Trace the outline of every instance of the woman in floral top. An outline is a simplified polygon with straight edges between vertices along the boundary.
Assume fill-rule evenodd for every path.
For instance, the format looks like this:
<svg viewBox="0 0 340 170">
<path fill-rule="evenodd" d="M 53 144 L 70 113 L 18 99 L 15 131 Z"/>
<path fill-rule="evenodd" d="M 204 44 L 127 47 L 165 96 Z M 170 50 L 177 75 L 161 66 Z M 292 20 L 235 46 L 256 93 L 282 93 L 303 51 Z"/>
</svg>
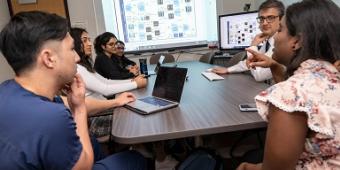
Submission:
<svg viewBox="0 0 340 170">
<path fill-rule="evenodd" d="M 258 66 L 269 67 L 273 73 L 274 79 L 278 83 L 257 95 L 255 98 L 259 113 L 264 119 L 268 121 L 268 126 L 263 163 L 257 164 L 242 163 L 238 169 L 266 169 L 271 170 L 290 169 L 307 170 L 314 169 L 331 170 L 340 169 L 340 58 L 340 8 L 330 0 L 304 0 L 304 1 L 296 3 L 287 8 L 286 15 L 281 22 L 279 31 L 275 36 L 275 45 L 273 59 L 267 57 L 249 49 L 248 51 L 253 54 L 253 57 L 248 59 L 248 66 L 253 67 Z"/>
</svg>

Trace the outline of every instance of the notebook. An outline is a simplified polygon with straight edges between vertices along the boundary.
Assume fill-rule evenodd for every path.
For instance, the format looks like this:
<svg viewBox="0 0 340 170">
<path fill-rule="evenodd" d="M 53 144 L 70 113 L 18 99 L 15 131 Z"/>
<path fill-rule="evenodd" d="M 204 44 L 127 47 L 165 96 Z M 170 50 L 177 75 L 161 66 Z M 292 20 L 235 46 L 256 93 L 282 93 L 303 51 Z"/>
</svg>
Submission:
<svg viewBox="0 0 340 170">
<path fill-rule="evenodd" d="M 158 71 L 152 94 L 153 95 L 137 99 L 136 101 L 126 104 L 125 107 L 131 110 L 141 114 L 148 114 L 157 112 L 178 106 L 180 101 L 186 77 L 187 72 L 187 68 L 169 67 L 165 67 L 161 66 Z"/>
<path fill-rule="evenodd" d="M 157 72 L 160 66 L 162 65 L 165 58 L 165 56 L 161 55 L 154 70 L 148 70 L 148 75 L 153 75 L 157 74 Z"/>
</svg>

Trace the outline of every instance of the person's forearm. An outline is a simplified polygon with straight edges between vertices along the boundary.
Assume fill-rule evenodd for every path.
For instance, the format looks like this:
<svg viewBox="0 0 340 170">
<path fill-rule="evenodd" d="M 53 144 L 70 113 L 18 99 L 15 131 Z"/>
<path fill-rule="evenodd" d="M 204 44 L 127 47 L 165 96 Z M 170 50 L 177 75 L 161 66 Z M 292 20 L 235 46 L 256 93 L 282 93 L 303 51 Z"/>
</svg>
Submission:
<svg viewBox="0 0 340 170">
<path fill-rule="evenodd" d="M 286 76 L 286 70 L 285 66 L 282 65 L 278 63 L 274 63 L 270 68 L 273 76 L 274 81 L 277 83 L 278 83 L 285 80 Z"/>
<path fill-rule="evenodd" d="M 240 164 L 238 168 L 236 169 L 239 170 L 262 170 L 262 163 L 257 164 L 249 163 L 243 162 L 245 163 Z"/>
<path fill-rule="evenodd" d="M 130 79 L 131 80 L 110 80 L 105 78 L 100 75 L 95 73 L 91 73 L 81 66 L 78 66 L 78 70 L 77 68 L 78 73 L 82 76 L 86 85 L 86 89 L 94 92 L 99 93 L 105 96 L 109 96 L 126 91 L 137 88 L 137 84 Z"/>
<path fill-rule="evenodd" d="M 93 116 L 97 114 L 97 113 L 105 110 L 108 109 L 119 106 L 119 105 L 116 99 L 110 100 L 101 100 L 89 97 L 87 97 L 85 98 L 86 110 L 87 116 Z M 61 98 L 65 101 L 68 100 L 64 97 Z M 69 108 L 68 104 L 65 106 Z M 65 103 L 67 103 L 66 101 Z"/>
<path fill-rule="evenodd" d="M 248 170 L 262 170 L 262 163 L 258 163 L 260 164 L 257 164 L 247 169 Z"/>
<path fill-rule="evenodd" d="M 73 117 L 76 124 L 76 132 L 79 137 L 81 143 L 83 148 L 82 154 L 80 158 L 78 158 L 83 160 L 82 163 L 81 167 L 88 169 L 92 168 L 93 163 L 94 159 L 93 151 L 92 147 L 88 130 L 86 106 L 84 105 L 73 110 Z"/>
<path fill-rule="evenodd" d="M 86 103 L 86 107 L 88 112 L 88 116 L 93 116 L 102 111 L 106 110 L 110 108 L 116 107 L 118 106 L 118 102 L 115 99 L 111 100 L 103 100 L 95 99 L 87 97 L 85 101 Z"/>
<path fill-rule="evenodd" d="M 246 64 L 246 62 L 247 61 L 244 60 L 240 61 L 236 64 L 227 68 L 229 74 L 230 73 L 236 73 L 243 72 L 249 70 Z"/>
<path fill-rule="evenodd" d="M 250 71 L 252 75 L 256 81 L 261 82 L 272 78 L 272 74 L 270 68 L 266 68 L 258 67 L 255 69 L 250 69 Z"/>
<path fill-rule="evenodd" d="M 88 90 L 96 92 L 101 94 L 105 96 L 110 96 L 119 93 L 131 90 L 137 88 L 137 83 L 133 81 L 130 80 L 125 83 L 110 83 L 112 84 L 102 82 L 97 80 L 97 81 L 88 82 L 86 85 L 87 85 Z"/>
</svg>

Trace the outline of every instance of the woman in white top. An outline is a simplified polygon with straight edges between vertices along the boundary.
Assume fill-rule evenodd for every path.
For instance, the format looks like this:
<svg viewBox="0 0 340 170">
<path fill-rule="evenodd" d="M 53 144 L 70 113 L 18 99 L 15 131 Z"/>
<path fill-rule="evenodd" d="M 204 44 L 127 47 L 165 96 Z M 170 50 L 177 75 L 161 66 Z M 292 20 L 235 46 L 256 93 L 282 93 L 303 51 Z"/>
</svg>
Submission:
<svg viewBox="0 0 340 170">
<path fill-rule="evenodd" d="M 104 95 L 105 96 L 109 96 L 126 91 L 132 90 L 133 89 L 145 87 L 147 83 L 146 79 L 142 76 L 139 76 L 133 79 L 123 80 L 110 80 L 103 77 L 97 73 L 95 71 L 92 64 L 92 60 L 91 56 L 92 52 L 92 43 L 86 30 L 81 28 L 71 28 L 71 35 L 74 40 L 74 45 L 75 50 L 78 54 L 80 56 L 80 60 L 77 66 L 77 71 L 82 77 L 86 85 L 86 96 L 87 96 L 99 99 L 105 99 Z"/>
<path fill-rule="evenodd" d="M 124 93 L 111 100 L 106 100 L 105 96 L 111 96 L 115 94 L 134 89 L 144 87 L 146 86 L 146 80 L 143 76 L 139 76 L 133 79 L 125 80 L 110 80 L 103 77 L 96 73 L 93 68 L 91 56 L 92 52 L 92 44 L 90 40 L 89 36 L 86 30 L 81 28 L 72 28 L 70 32 L 71 35 L 74 40 L 74 49 L 79 54 L 80 60 L 77 65 L 77 71 L 82 77 L 86 86 L 86 104 L 90 107 L 88 115 L 91 116 L 102 113 L 103 111 L 114 107 L 121 106 L 135 99 L 132 93 Z M 96 117 L 92 117 L 90 120 L 90 132 L 97 137 L 102 137 L 106 136 L 110 134 L 111 128 L 109 125 L 112 119 L 112 113 L 111 115 Z M 112 109 L 107 111 L 112 112 Z"/>
</svg>

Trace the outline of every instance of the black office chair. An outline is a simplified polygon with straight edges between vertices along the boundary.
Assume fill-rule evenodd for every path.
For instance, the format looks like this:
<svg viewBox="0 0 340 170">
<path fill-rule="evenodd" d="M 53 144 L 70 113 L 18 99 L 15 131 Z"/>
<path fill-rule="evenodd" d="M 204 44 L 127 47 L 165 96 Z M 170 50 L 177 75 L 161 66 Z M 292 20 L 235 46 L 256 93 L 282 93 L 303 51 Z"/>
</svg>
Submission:
<svg viewBox="0 0 340 170">
<path fill-rule="evenodd" d="M 229 67 L 234 65 L 238 63 L 238 62 L 243 60 L 247 58 L 247 56 L 246 51 L 242 51 L 242 52 L 237 53 L 226 63 L 225 67 Z"/>
<path fill-rule="evenodd" d="M 200 57 L 199 61 L 205 63 L 212 64 L 212 58 L 214 57 L 215 53 L 213 52 L 209 52 L 205 54 Z"/>
<path fill-rule="evenodd" d="M 160 53 L 156 54 L 153 54 L 150 58 L 150 59 L 149 63 L 152 64 L 157 64 L 160 57 L 161 56 L 163 56 L 161 55 L 165 56 L 163 63 L 168 63 L 175 62 L 175 59 L 173 55 L 168 53 Z"/>
</svg>

